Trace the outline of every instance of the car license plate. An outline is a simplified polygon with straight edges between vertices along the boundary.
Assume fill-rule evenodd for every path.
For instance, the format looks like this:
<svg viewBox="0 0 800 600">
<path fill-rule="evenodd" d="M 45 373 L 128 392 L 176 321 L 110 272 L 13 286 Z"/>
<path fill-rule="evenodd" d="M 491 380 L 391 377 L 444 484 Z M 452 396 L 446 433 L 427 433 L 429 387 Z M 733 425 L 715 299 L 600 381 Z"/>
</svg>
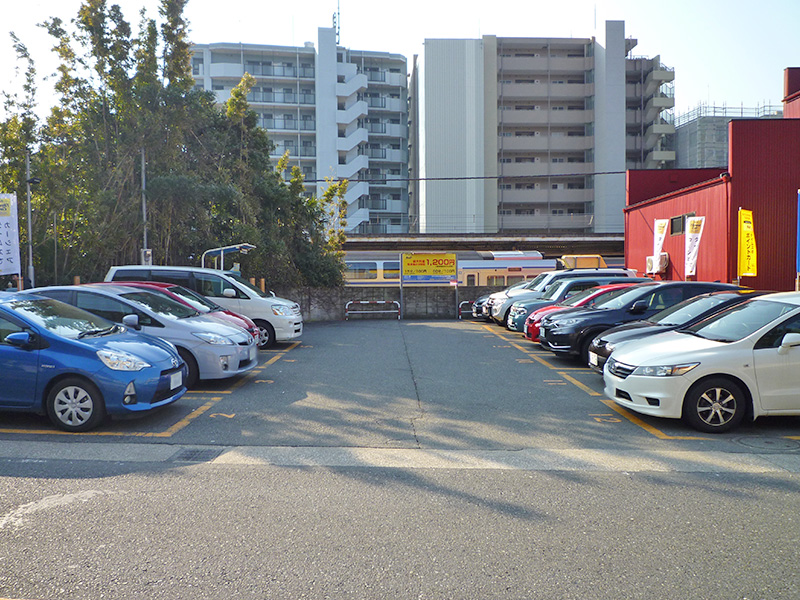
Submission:
<svg viewBox="0 0 800 600">
<path fill-rule="evenodd" d="M 178 371 L 170 375 L 170 389 L 175 389 L 182 386 L 182 371 Z"/>
<path fill-rule="evenodd" d="M 594 366 L 598 366 L 598 355 L 595 353 L 590 351 L 588 354 L 588 361 L 590 365 Z"/>
<path fill-rule="evenodd" d="M 249 360 L 254 360 L 257 354 L 257 348 L 258 347 L 254 346 L 250 348 L 249 353 Z"/>
</svg>

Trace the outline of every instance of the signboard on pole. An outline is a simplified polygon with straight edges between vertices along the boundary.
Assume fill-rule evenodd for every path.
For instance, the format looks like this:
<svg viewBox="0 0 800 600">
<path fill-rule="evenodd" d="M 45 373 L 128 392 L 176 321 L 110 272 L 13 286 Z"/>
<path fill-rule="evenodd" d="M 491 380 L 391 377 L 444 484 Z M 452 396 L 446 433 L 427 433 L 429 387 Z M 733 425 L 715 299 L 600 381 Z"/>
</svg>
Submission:
<svg viewBox="0 0 800 600">
<path fill-rule="evenodd" d="M 686 221 L 685 252 L 685 277 L 696 275 L 696 268 L 700 242 L 704 225 L 704 221 L 705 217 L 687 217 Z"/>
<path fill-rule="evenodd" d="M 17 200 L 16 193 L 12 194 L 0 194 L 0 275 L 21 274 L 21 270 L 19 246 L 19 234 Z"/>
<path fill-rule="evenodd" d="M 754 233 L 752 211 L 748 210 L 739 209 L 739 220 L 738 233 L 739 237 L 738 260 L 738 276 L 757 276 L 757 261 L 756 242 Z"/>
<path fill-rule="evenodd" d="M 402 281 L 418 283 L 443 283 L 448 284 L 453 281 L 457 280 L 457 261 L 455 253 L 433 253 L 429 254 L 413 253 L 402 255 Z"/>
</svg>

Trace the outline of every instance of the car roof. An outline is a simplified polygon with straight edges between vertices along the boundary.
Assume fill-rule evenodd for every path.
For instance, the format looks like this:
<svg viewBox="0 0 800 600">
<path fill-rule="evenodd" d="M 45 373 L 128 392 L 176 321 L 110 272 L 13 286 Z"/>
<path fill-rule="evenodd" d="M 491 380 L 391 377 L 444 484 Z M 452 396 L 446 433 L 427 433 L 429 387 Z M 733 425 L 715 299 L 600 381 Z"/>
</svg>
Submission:
<svg viewBox="0 0 800 600">
<path fill-rule="evenodd" d="M 223 270 L 210 268 L 189 266 L 152 265 L 116 265 L 111 267 L 111 269 L 120 270 L 141 270 L 145 269 L 154 270 L 179 270 L 203 273 L 216 274 L 221 274 L 230 275 L 235 273 L 230 270 Z"/>
<path fill-rule="evenodd" d="M 775 292 L 773 293 L 769 293 L 759 297 L 759 300 L 763 300 L 779 302 L 800 306 L 800 292 Z"/>
<path fill-rule="evenodd" d="M 36 290 L 64 290 L 87 289 L 100 292 L 104 295 L 115 296 L 122 293 L 129 292 L 147 292 L 147 290 L 133 286 L 129 286 L 122 282 L 109 284 L 103 283 L 88 283 L 76 285 L 47 286 L 30 290 L 31 293 L 36 293 Z"/>
<path fill-rule="evenodd" d="M 116 281 L 114 282 L 93 282 L 92 285 L 113 286 L 113 285 L 120 286 L 126 286 L 133 287 L 167 289 L 173 287 L 180 287 L 178 284 L 155 281 Z"/>
</svg>

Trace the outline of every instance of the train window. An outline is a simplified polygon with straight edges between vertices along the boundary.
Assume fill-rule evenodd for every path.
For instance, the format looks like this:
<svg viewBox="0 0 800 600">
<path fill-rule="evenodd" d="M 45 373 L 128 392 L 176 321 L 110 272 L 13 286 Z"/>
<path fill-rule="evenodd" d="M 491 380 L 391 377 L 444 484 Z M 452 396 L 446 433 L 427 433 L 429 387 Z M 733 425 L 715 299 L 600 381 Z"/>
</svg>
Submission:
<svg viewBox="0 0 800 600">
<path fill-rule="evenodd" d="M 507 285 L 511 285 L 525 280 L 525 276 L 521 275 L 515 275 L 513 276 L 509 275 L 507 279 Z"/>
<path fill-rule="evenodd" d="M 400 279 L 400 265 L 399 261 L 387 261 L 383 263 L 383 273 L 384 279 Z"/>
<path fill-rule="evenodd" d="M 469 274 L 471 275 L 467 275 L 467 280 L 466 285 L 471 286 L 475 286 L 476 284 L 476 276 L 473 274 Z"/>
<path fill-rule="evenodd" d="M 503 276 L 489 275 L 491 276 L 487 276 L 487 286 L 501 286 L 505 285 L 505 277 Z"/>
<path fill-rule="evenodd" d="M 377 279 L 378 275 L 377 266 L 377 262 L 347 262 L 346 265 L 345 278 L 350 279 Z"/>
</svg>

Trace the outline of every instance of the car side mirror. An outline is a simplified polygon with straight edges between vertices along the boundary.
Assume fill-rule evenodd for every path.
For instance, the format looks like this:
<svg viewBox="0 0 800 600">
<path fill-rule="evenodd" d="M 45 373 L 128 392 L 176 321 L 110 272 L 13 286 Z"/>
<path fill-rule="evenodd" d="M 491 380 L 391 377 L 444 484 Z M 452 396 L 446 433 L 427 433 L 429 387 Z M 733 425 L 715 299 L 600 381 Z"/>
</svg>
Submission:
<svg viewBox="0 0 800 600">
<path fill-rule="evenodd" d="M 784 336 L 778 349 L 778 354 L 784 355 L 784 354 L 788 353 L 791 348 L 795 347 L 800 346 L 800 334 L 796 333 L 788 333 L 784 335 Z"/>
<path fill-rule="evenodd" d="M 637 301 L 630 307 L 629 312 L 632 314 L 640 314 L 644 313 L 647 309 L 647 303 L 644 301 Z"/>
<path fill-rule="evenodd" d="M 124 316 L 122 320 L 123 324 L 132 329 L 137 330 L 141 330 L 141 326 L 139 323 L 139 319 L 138 315 L 134 314 L 129 314 Z"/>
<path fill-rule="evenodd" d="M 23 348 L 31 344 L 31 336 L 29 332 L 25 331 L 20 332 L 16 332 L 9 334 L 5 337 L 5 341 L 11 345 L 17 347 Z"/>
<path fill-rule="evenodd" d="M 223 291 L 223 296 L 227 298 L 235 298 L 236 296 L 236 291 L 232 288 L 225 288 Z"/>
</svg>

